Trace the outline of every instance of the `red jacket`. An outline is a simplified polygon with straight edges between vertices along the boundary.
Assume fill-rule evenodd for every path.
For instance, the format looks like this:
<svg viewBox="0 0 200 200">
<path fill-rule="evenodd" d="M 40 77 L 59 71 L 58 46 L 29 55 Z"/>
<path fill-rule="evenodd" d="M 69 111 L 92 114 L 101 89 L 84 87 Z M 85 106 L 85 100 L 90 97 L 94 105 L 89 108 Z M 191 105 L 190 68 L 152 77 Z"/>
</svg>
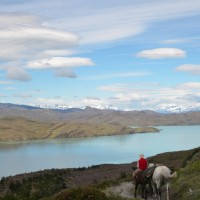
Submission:
<svg viewBox="0 0 200 200">
<path fill-rule="evenodd" d="M 148 169 L 147 168 L 147 160 L 143 158 L 140 158 L 138 162 L 138 168 L 142 170 Z"/>
</svg>

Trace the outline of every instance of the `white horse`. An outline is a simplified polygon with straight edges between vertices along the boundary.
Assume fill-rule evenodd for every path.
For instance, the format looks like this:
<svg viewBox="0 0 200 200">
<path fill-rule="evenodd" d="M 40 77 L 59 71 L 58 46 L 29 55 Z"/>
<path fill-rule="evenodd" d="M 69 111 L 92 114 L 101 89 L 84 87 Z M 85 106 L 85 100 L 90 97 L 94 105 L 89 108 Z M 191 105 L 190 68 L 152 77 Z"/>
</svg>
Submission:
<svg viewBox="0 0 200 200">
<path fill-rule="evenodd" d="M 167 167 L 162 165 L 157 167 L 156 168 L 153 174 L 152 179 L 153 184 L 154 188 L 154 192 L 156 199 L 161 200 L 161 187 L 165 185 L 166 186 L 167 194 L 167 200 L 169 200 L 169 193 L 170 179 L 172 178 L 176 178 L 177 176 L 177 172 L 174 172 L 172 175 L 170 169 Z"/>
</svg>

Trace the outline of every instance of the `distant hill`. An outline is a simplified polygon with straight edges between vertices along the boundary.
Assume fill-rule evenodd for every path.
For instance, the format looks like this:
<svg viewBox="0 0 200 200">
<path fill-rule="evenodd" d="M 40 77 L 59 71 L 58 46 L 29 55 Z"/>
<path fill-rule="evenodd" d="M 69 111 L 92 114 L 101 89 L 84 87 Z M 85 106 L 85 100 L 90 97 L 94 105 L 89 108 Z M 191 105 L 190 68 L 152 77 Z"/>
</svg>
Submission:
<svg viewBox="0 0 200 200">
<path fill-rule="evenodd" d="M 23 141 L 30 140 L 47 139 L 64 138 L 68 138 L 89 137 L 107 135 L 111 135 L 128 134 L 136 132 L 132 128 L 117 124 L 111 124 L 105 123 L 99 124 L 77 123 L 68 123 L 64 122 L 56 123 L 47 123 L 30 120 L 23 118 L 15 117 L 10 118 L 6 118 L 0 119 L 0 141 Z M 143 129 L 144 132 L 148 130 Z M 149 131 L 151 131 L 150 127 Z"/>
<path fill-rule="evenodd" d="M 124 111 L 105 109 L 105 110 L 88 107 L 84 109 L 75 108 L 71 108 L 62 110 L 48 109 L 22 105 L 8 104 L 0 104 L 0 119 L 7 117 L 22 117 L 31 120 L 48 123 L 62 122 L 75 123 L 108 123 L 126 125 L 131 126 L 145 126 L 168 125 L 200 125 L 200 111 L 193 112 L 177 113 L 160 113 L 153 111 L 149 110 L 139 111 Z"/>
<path fill-rule="evenodd" d="M 90 137 L 108 135 L 117 135 L 137 133 L 152 132 L 159 132 L 159 130 L 155 128 L 151 127 L 146 127 L 132 128 L 118 124 L 100 123 L 71 123 L 63 122 L 49 123 L 41 122 L 30 120 L 23 118 L 15 117 L 7 118 L 0 119 L 0 141 L 20 141 L 35 140 L 44 139 L 67 138 L 71 138 Z"/>
</svg>

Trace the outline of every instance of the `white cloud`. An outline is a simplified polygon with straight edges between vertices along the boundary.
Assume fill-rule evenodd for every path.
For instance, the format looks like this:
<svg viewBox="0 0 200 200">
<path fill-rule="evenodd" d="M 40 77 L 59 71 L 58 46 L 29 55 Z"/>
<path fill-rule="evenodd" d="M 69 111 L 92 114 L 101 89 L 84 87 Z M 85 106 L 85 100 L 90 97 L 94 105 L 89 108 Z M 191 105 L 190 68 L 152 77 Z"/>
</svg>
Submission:
<svg viewBox="0 0 200 200">
<path fill-rule="evenodd" d="M 85 97 L 89 100 L 93 100 L 96 101 L 102 100 L 100 98 L 91 96 Z"/>
<path fill-rule="evenodd" d="M 32 98 L 32 95 L 30 94 L 13 94 L 13 97 L 23 99 Z"/>
<path fill-rule="evenodd" d="M 168 104 L 173 104 L 189 106 L 194 106 L 199 103 L 200 95 L 199 89 L 200 89 L 200 82 L 187 82 L 182 84 L 176 85 L 172 87 L 165 87 L 154 83 L 126 84 L 116 84 L 105 86 L 101 86 L 96 89 L 105 90 L 103 91 L 112 92 L 112 96 L 105 100 L 104 99 L 104 104 L 110 105 L 121 108 L 125 109 L 129 108 L 136 109 L 155 109 L 159 107 L 159 105 Z"/>
<path fill-rule="evenodd" d="M 200 37 L 196 36 L 189 36 L 191 37 L 183 38 L 179 38 L 169 39 L 163 40 L 159 43 L 166 44 L 173 44 L 188 43 L 192 43 L 190 42 L 198 43 L 200 39 Z"/>
<path fill-rule="evenodd" d="M 47 27 L 43 25 L 39 18 L 31 15 L 15 14 L 10 13 L 8 14 L 0 14 L 0 41 L 1 45 L 0 54 L 0 59 L 1 63 L 0 68 L 7 71 L 6 75 L 8 79 L 23 81 L 27 81 L 31 80 L 31 76 L 25 71 L 26 65 L 27 60 L 38 58 L 43 58 L 46 54 L 46 57 L 55 56 L 71 55 L 72 53 L 71 47 L 77 46 L 80 37 L 73 33 L 69 32 L 62 31 Z M 78 60 L 71 59 L 68 63 L 71 61 L 73 65 L 78 66 Z M 84 60 L 80 58 L 79 64 L 80 63 L 84 64 Z M 55 60 L 52 58 L 52 62 Z M 9 67 L 14 66 L 16 67 Z"/>
<path fill-rule="evenodd" d="M 46 17 L 41 23 L 38 18 L 34 16 L 30 16 L 20 15 L 20 19 L 14 18 L 20 14 L 14 14 L 9 17 L 2 14 L 0 24 L 4 24 L 8 21 L 13 24 L 21 24 L 27 25 L 34 24 L 36 27 L 39 23 L 44 26 L 54 27 L 54 28 L 65 31 L 72 31 L 79 34 L 81 37 L 81 43 L 94 43 L 114 41 L 121 39 L 135 36 L 145 31 L 155 23 L 167 20 L 182 18 L 188 16 L 193 16 L 199 14 L 200 4 L 198 0 L 193 0 L 192 3 L 187 0 L 182 0 L 181 3 L 172 0 L 164 1 L 147 1 L 143 2 L 139 1 L 128 1 L 124 2 L 111 0 L 99 2 L 87 0 L 83 1 L 82 0 L 70 1 L 57 0 L 56 2 L 52 0 L 45 0 L 41 1 L 29 1 L 25 3 L 19 2 L 20 7 L 15 4 L 10 4 L 1 6 L 0 10 L 4 12 L 8 11 L 15 13 L 26 13 L 31 10 L 36 16 L 44 16 Z"/>
<path fill-rule="evenodd" d="M 158 48 L 156 49 L 144 50 L 138 53 L 137 54 L 138 57 L 146 58 L 151 59 L 156 59 L 173 58 L 182 58 L 186 56 L 186 52 L 181 49 L 173 48 Z"/>
<path fill-rule="evenodd" d="M 12 84 L 12 82 L 8 81 L 0 81 L 0 85 L 5 85 Z"/>
<path fill-rule="evenodd" d="M 74 33 L 63 32 L 44 27 L 39 27 L 41 26 L 35 27 L 24 27 L 18 26 L 20 27 L 12 27 L 14 28 L 0 30 L 0 40 L 4 41 L 9 40 L 10 44 L 12 42 L 16 44 L 16 43 L 21 42 L 30 42 L 28 43 L 34 46 L 41 46 L 41 42 L 44 46 L 46 44 L 48 47 L 52 45 L 56 47 L 56 42 L 60 43 L 61 46 L 61 42 L 65 43 L 68 47 L 77 44 L 78 39 L 77 35 L 73 34 Z M 36 44 L 33 43 L 36 42 Z"/>
<path fill-rule="evenodd" d="M 81 108 L 88 106 L 99 108 L 106 108 L 108 105 L 106 100 L 96 97 L 85 97 L 85 98 L 74 100 L 73 101 L 68 103 L 69 106 L 72 107 L 80 107 L 78 108 L 82 107 Z"/>
<path fill-rule="evenodd" d="M 101 86 L 97 88 L 99 90 L 111 92 L 122 92 L 126 90 L 126 84 L 114 84 L 116 85 L 111 85 Z"/>
<path fill-rule="evenodd" d="M 9 67 L 7 71 L 6 75 L 8 79 L 21 81 L 26 82 L 31 80 L 31 77 L 24 69 L 16 67 Z"/>
<path fill-rule="evenodd" d="M 72 57 L 53 57 L 51 58 L 43 59 L 29 62 L 28 64 L 28 68 L 35 69 L 51 69 L 71 67 L 91 66 L 95 64 L 88 58 Z"/>
<path fill-rule="evenodd" d="M 0 97 L 2 98 L 3 97 L 7 97 L 5 95 L 0 93 Z"/>
<path fill-rule="evenodd" d="M 49 28 L 43 25 L 42 24 L 37 17 L 29 15 L 11 14 L 1 14 L 0 17 L 0 44 L 1 42 L 0 59 L 13 60 L 17 58 L 23 58 L 28 56 L 32 56 L 34 52 L 34 54 L 38 54 L 46 50 L 52 49 L 53 50 L 60 50 L 60 48 L 69 48 L 74 46 L 78 44 L 79 38 L 76 34 L 68 32 L 60 31 L 55 29 Z"/>
<path fill-rule="evenodd" d="M 121 39 L 135 36 L 140 34 L 145 31 L 143 30 L 145 29 L 144 26 L 136 24 L 131 28 L 130 26 L 128 30 L 127 27 L 123 28 L 124 25 L 120 25 L 120 27 L 112 27 L 111 23 L 106 29 L 91 30 L 90 32 L 84 31 L 86 32 L 83 32 L 81 36 L 82 36 L 83 40 L 79 42 L 81 42 L 83 44 L 97 43 L 114 41 L 117 40 Z"/>
<path fill-rule="evenodd" d="M 200 82 L 187 82 L 189 83 L 180 84 L 178 87 L 185 89 L 189 89 L 194 90 L 192 89 L 196 90 L 200 90 Z"/>
<path fill-rule="evenodd" d="M 187 43 L 191 41 L 191 38 L 178 38 L 176 39 L 170 39 L 161 41 L 162 44 L 176 44 L 183 43 Z"/>
<path fill-rule="evenodd" d="M 105 74 L 102 74 L 91 76 L 82 77 L 82 79 L 95 80 L 99 80 L 103 79 L 101 80 L 107 79 L 120 78 L 133 77 L 148 76 L 152 74 L 148 72 L 116 72 L 118 73 L 113 73 L 107 74 L 109 73 Z"/>
<path fill-rule="evenodd" d="M 136 1 L 130 1 L 123 3 L 116 1 L 103 2 L 99 3 L 88 1 L 66 1 L 60 0 L 56 1 L 50 0 L 41 1 L 20 1 L 18 6 L 14 3 L 4 4 L 0 7 L 0 11 L 4 14 L 0 14 L 0 41 L 1 45 L 0 54 L 0 60 L 7 61 L 16 61 L 21 62 L 19 67 L 25 68 L 25 62 L 31 63 L 31 60 L 48 58 L 52 56 L 55 57 L 68 56 L 73 54 L 71 48 L 77 45 L 81 40 L 81 44 L 88 44 L 95 43 L 110 42 L 126 38 L 133 37 L 144 32 L 154 23 L 166 20 L 175 19 L 187 16 L 192 16 L 198 14 L 200 5 L 199 0 L 193 0 L 193 3 L 183 0 L 180 4 L 171 0 L 163 2 L 153 1 L 142 2 Z M 32 13 L 32 15 L 24 14 L 22 13 Z M 0 68 L 5 67 L 1 64 Z"/>
<path fill-rule="evenodd" d="M 67 67 L 76 67 L 88 65 L 93 65 L 92 61 L 86 58 L 70 58 L 58 57 L 48 58 L 54 56 L 64 56 L 73 54 L 71 48 L 77 45 L 79 40 L 79 36 L 75 34 L 70 32 L 57 30 L 43 25 L 39 18 L 31 15 L 13 14 L 0 14 L 0 44 L 1 42 L 0 57 L 1 63 L 0 68 L 7 71 L 6 75 L 8 79 L 23 81 L 31 81 L 31 76 L 23 69 L 26 68 L 38 69 L 41 68 L 52 68 Z M 25 61 L 36 58 L 42 58 L 45 56 L 49 59 L 45 59 L 37 60 L 33 62 L 29 61 L 29 65 L 27 68 Z M 9 67 L 13 65 L 16 67 Z M 68 76 L 72 76 L 72 74 Z"/>
<path fill-rule="evenodd" d="M 120 1 L 113 1 L 105 2 L 97 4 L 96 2 L 88 1 L 84 1 L 84 3 L 78 2 L 67 4 L 72 10 L 75 9 L 73 14 L 69 15 L 66 13 L 63 19 L 58 18 L 53 20 L 49 20 L 47 24 L 60 28 L 62 27 L 66 30 L 72 30 L 79 33 L 81 37 L 81 43 L 96 43 L 103 42 L 114 41 L 125 38 L 132 37 L 142 33 L 147 30 L 150 25 L 151 27 L 153 23 L 157 23 L 162 21 L 174 19 L 178 19 L 186 16 L 190 16 L 199 14 L 200 4 L 198 0 L 193 0 L 192 3 L 186 0 L 182 0 L 181 4 L 172 0 L 166 1 L 148 1 L 144 2 L 136 1 L 131 1 L 122 4 Z"/>
<path fill-rule="evenodd" d="M 75 52 L 73 51 L 68 50 L 64 50 L 60 49 L 61 50 L 48 50 L 44 52 L 43 52 L 42 56 L 45 57 L 49 56 L 51 57 L 54 56 L 52 57 L 57 56 L 69 56 L 75 54 Z"/>
<path fill-rule="evenodd" d="M 194 64 L 186 64 L 184 65 L 178 66 L 175 70 L 177 71 L 188 72 L 195 75 L 200 75 L 200 65 Z"/>
<path fill-rule="evenodd" d="M 147 97 L 147 96 L 144 92 L 143 94 L 139 92 L 134 92 L 135 91 L 131 92 L 127 93 L 129 94 L 125 93 L 119 93 L 114 96 L 119 100 L 117 101 L 127 102 L 140 101 L 144 101 Z"/>
<path fill-rule="evenodd" d="M 64 101 L 61 99 L 57 99 L 45 98 L 39 97 L 35 100 L 36 102 L 36 104 L 43 105 L 50 105 L 54 106 L 56 104 L 64 104 Z"/>
<path fill-rule="evenodd" d="M 153 83 L 149 83 L 149 86 L 147 83 L 129 84 L 116 84 L 107 86 L 103 86 L 96 89 L 101 89 L 106 91 L 111 95 L 106 97 L 101 96 L 101 98 L 97 96 L 89 96 L 81 98 L 79 97 L 74 98 L 72 101 L 65 101 L 59 97 L 57 98 L 43 98 L 41 97 L 36 99 L 36 104 L 45 105 L 49 106 L 57 104 L 61 105 L 64 104 L 69 106 L 67 107 L 77 107 L 81 108 L 86 106 L 90 106 L 100 108 L 105 108 L 109 107 L 118 108 L 126 110 L 136 109 L 134 110 L 152 109 L 156 109 L 160 107 L 165 104 L 170 105 L 174 104 L 182 106 L 192 106 L 199 105 L 200 93 L 199 91 L 200 87 L 200 83 L 196 82 L 188 82 L 182 84 L 176 85 L 172 87 L 164 87 L 160 85 Z M 148 87 L 151 86 L 151 88 Z M 112 94 L 109 93 L 112 92 Z"/>
<path fill-rule="evenodd" d="M 55 74 L 57 77 L 61 77 L 66 78 L 64 77 L 72 78 L 76 78 L 77 76 L 75 72 L 69 69 L 59 69 L 61 70 L 56 70 Z"/>
<path fill-rule="evenodd" d="M 5 87 L 4 90 L 16 90 L 18 88 L 12 87 Z"/>
<path fill-rule="evenodd" d="M 37 26 L 40 22 L 38 17 L 33 15 L 18 14 L 15 12 L 10 12 L 6 11 L 8 12 L 1 12 L 0 15 L 0 26 L 1 30 L 5 29 L 6 30 L 12 30 L 12 28 L 22 27 Z"/>
</svg>

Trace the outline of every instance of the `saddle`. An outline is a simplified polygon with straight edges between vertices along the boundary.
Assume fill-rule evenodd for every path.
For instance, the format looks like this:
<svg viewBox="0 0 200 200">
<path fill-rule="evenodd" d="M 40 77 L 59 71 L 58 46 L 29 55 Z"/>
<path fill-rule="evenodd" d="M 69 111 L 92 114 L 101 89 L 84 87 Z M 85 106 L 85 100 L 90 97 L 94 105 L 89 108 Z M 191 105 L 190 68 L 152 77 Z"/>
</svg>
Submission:
<svg viewBox="0 0 200 200">
<path fill-rule="evenodd" d="M 135 177 L 136 179 L 145 181 L 146 179 L 146 181 L 152 178 L 153 174 L 155 170 L 156 166 L 151 166 L 153 167 L 150 167 L 145 170 L 144 171 L 140 170 L 135 173 Z"/>
<path fill-rule="evenodd" d="M 152 177 L 155 170 L 156 166 L 151 167 L 147 168 L 144 172 L 143 170 L 143 176 L 147 178 L 148 178 Z"/>
</svg>

